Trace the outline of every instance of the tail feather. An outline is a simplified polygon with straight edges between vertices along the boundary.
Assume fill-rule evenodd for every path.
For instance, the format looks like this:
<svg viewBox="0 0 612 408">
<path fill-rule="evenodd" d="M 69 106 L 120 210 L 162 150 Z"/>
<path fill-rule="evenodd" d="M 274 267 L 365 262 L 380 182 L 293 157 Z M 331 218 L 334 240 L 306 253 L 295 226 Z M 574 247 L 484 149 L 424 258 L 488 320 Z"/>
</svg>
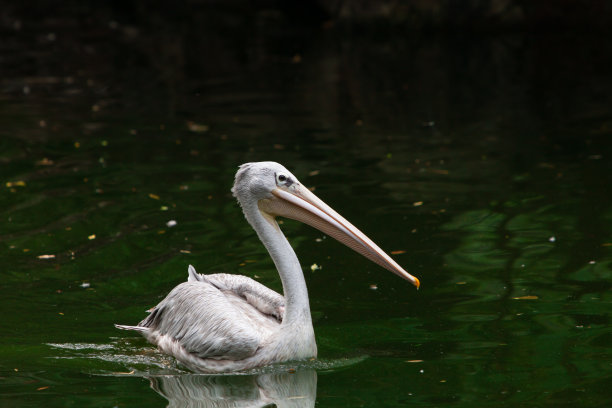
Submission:
<svg viewBox="0 0 612 408">
<path fill-rule="evenodd" d="M 140 332 L 144 332 L 150 330 L 146 327 L 136 326 L 123 325 L 115 324 L 114 326 L 119 329 L 124 330 L 131 330 Z"/>
<path fill-rule="evenodd" d="M 192 265 L 189 265 L 188 270 L 188 282 L 197 282 L 199 281 L 204 282 L 208 282 L 208 281 L 204 275 L 202 274 L 197 273 L 195 269 Z"/>
</svg>

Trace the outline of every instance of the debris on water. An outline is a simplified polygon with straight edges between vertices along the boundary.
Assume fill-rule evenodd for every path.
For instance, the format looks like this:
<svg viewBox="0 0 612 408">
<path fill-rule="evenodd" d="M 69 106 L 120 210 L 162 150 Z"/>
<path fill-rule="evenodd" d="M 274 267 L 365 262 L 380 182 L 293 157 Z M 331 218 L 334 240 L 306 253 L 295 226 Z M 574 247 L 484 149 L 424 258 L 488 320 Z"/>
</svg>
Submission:
<svg viewBox="0 0 612 408">
<path fill-rule="evenodd" d="M 162 211 L 168 211 L 169 207 L 168 209 L 168 206 L 164 206 L 166 205 L 160 207 L 161 212 Z"/>
<path fill-rule="evenodd" d="M 79 285 L 79 286 L 83 288 L 88 288 L 92 285 L 88 282 L 84 282 Z"/>
<path fill-rule="evenodd" d="M 169 228 L 173 227 L 177 225 L 177 221 L 175 220 L 169 220 L 166 224 Z"/>
<path fill-rule="evenodd" d="M 6 184 L 5 184 L 7 188 L 16 187 L 25 187 L 26 185 L 25 181 L 21 180 L 17 180 L 19 181 L 10 182 L 6 182 Z"/>
<path fill-rule="evenodd" d="M 94 234 L 92 234 L 88 236 L 89 241 L 90 240 L 92 240 L 96 239 L 96 235 Z"/>
<path fill-rule="evenodd" d="M 449 173 L 449 171 L 444 169 L 429 169 L 429 172 L 436 174 L 443 175 L 448 175 Z"/>
<path fill-rule="evenodd" d="M 310 266 L 312 272 L 316 271 L 317 270 L 321 270 L 322 268 L 322 267 L 318 265 L 315 263 L 311 265 L 311 268 Z"/>
<path fill-rule="evenodd" d="M 377 290 L 378 288 L 377 284 L 370 284 L 369 287 L 372 290 Z"/>
<path fill-rule="evenodd" d="M 160 200 L 160 197 L 158 195 L 151 193 L 150 194 L 149 192 L 148 197 L 155 200 Z"/>
<path fill-rule="evenodd" d="M 181 253 L 185 254 L 189 254 L 192 252 L 189 250 L 185 250 L 181 249 L 180 252 Z"/>
<path fill-rule="evenodd" d="M 191 121 L 187 121 L 187 128 L 192 132 L 199 133 L 203 133 L 208 131 L 209 130 L 209 126 L 207 125 L 201 124 Z"/>
<path fill-rule="evenodd" d="M 38 259 L 55 259 L 56 256 L 53 254 L 45 254 L 37 256 Z"/>
<path fill-rule="evenodd" d="M 312 171 L 311 171 L 308 173 L 310 177 L 311 176 L 315 176 L 319 174 L 320 172 L 320 170 L 314 170 Z"/>
<path fill-rule="evenodd" d="M 111 374 L 116 375 L 132 375 L 136 372 L 133 370 L 129 372 L 114 372 Z"/>
<path fill-rule="evenodd" d="M 39 166 L 50 166 L 54 164 L 53 160 L 48 159 L 48 158 L 45 157 L 40 160 L 36 161 L 36 163 L 35 164 Z"/>
<path fill-rule="evenodd" d="M 392 256 L 393 255 L 397 255 L 406 253 L 406 251 L 404 250 L 394 250 L 396 251 L 391 251 Z"/>
<path fill-rule="evenodd" d="M 416 201 L 418 202 L 414 202 L 413 205 L 414 207 L 421 206 L 423 205 L 423 201 Z"/>
<path fill-rule="evenodd" d="M 548 242 L 554 242 L 556 241 L 556 237 L 555 236 L 551 236 L 548 240 L 550 241 Z"/>
<path fill-rule="evenodd" d="M 407 360 L 404 362 L 411 363 L 420 363 L 424 361 L 425 360 L 420 360 L 417 359 L 413 360 Z"/>
<path fill-rule="evenodd" d="M 539 297 L 534 295 L 525 295 L 527 296 L 514 297 L 511 299 L 518 300 L 534 300 L 539 299 Z"/>
</svg>

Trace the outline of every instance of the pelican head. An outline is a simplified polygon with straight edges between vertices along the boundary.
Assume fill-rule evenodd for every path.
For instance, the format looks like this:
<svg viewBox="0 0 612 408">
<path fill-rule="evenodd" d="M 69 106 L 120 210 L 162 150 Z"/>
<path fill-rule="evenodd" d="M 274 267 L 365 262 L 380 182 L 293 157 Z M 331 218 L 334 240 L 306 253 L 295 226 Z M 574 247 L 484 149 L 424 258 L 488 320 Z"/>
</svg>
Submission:
<svg viewBox="0 0 612 408">
<path fill-rule="evenodd" d="M 418 288 L 420 284 L 419 280 L 407 272 L 363 233 L 321 200 L 301 184 L 296 177 L 283 166 L 275 162 L 244 163 L 237 173 L 232 191 L 242 207 L 248 221 L 253 225 L 253 220 L 249 219 L 249 214 L 256 208 L 262 214 L 264 218 L 278 228 L 275 218 L 279 216 L 301 221 L 319 230 L 335 239 L 386 269 L 409 281 Z"/>
</svg>

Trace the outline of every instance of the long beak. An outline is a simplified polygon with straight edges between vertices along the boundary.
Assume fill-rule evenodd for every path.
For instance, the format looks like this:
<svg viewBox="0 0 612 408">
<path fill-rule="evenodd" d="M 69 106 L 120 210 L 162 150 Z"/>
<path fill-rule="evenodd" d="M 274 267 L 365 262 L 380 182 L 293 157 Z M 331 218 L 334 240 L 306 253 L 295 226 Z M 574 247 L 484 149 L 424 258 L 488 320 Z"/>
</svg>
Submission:
<svg viewBox="0 0 612 408">
<path fill-rule="evenodd" d="M 336 239 L 375 263 L 409 281 L 419 288 L 420 284 L 419 280 L 407 272 L 363 233 L 307 189 L 300 184 L 290 187 L 291 191 L 279 188 L 272 190 L 273 198 L 261 200 L 259 204 L 261 209 L 272 216 L 281 216 L 303 222 Z"/>
</svg>

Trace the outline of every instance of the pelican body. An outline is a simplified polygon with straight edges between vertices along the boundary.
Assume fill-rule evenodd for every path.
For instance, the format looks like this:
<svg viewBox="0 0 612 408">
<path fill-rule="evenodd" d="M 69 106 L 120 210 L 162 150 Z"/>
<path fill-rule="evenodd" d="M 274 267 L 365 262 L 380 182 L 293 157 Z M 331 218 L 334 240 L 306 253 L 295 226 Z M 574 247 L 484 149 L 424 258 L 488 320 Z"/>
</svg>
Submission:
<svg viewBox="0 0 612 408">
<path fill-rule="evenodd" d="M 301 221 L 336 239 L 374 262 L 414 284 L 418 288 L 419 280 L 404 270 L 365 235 L 307 189 L 283 166 L 274 162 L 245 163 L 239 167 L 232 190 L 242 209 L 245 216 L 270 254 L 281 278 L 284 296 L 245 276 L 226 274 L 198 274 L 190 264 L 187 282 L 178 285 L 136 326 L 115 325 L 121 329 L 138 331 L 150 342 L 194 371 L 208 373 L 215 373 L 243 370 L 279 362 L 310 359 L 317 356 L 317 351 L 306 284 L 298 258 L 276 222 L 276 217 L 284 217 Z"/>
</svg>

